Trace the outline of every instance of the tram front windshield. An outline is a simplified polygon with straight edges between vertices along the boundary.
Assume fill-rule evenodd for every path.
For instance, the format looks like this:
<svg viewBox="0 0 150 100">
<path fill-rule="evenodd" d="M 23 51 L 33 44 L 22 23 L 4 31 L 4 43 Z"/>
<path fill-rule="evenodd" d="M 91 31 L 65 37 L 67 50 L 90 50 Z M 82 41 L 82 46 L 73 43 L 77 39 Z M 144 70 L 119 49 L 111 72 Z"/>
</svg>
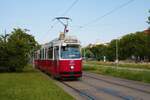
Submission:
<svg viewBox="0 0 150 100">
<path fill-rule="evenodd" d="M 61 58 L 64 59 L 76 59 L 81 58 L 80 49 L 78 45 L 68 45 L 66 46 L 62 46 L 61 49 Z"/>
</svg>

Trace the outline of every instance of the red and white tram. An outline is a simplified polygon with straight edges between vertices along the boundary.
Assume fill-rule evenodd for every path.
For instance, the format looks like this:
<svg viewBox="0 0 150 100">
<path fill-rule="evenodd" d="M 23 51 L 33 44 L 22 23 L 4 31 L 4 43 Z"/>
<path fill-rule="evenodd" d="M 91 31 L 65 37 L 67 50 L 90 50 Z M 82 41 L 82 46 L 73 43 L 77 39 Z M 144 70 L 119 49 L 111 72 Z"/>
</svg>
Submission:
<svg viewBox="0 0 150 100">
<path fill-rule="evenodd" d="M 34 62 L 35 66 L 41 70 L 51 74 L 53 77 L 60 78 L 78 78 L 82 76 L 82 59 L 80 51 L 80 43 L 78 39 L 72 36 L 65 36 L 65 34 L 63 33 L 61 33 L 59 38 L 55 39 L 52 41 L 43 45 L 42 45 L 41 49 L 35 52 Z"/>
</svg>

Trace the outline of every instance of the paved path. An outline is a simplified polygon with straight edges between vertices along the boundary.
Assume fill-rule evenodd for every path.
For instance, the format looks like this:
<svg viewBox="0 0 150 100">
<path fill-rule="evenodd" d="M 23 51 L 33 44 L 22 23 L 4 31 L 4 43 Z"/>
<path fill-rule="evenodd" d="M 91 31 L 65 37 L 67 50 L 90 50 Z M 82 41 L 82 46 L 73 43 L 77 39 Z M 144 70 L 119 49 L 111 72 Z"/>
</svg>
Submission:
<svg viewBox="0 0 150 100">
<path fill-rule="evenodd" d="M 112 77 L 108 76 L 100 75 L 87 72 L 84 72 L 81 80 L 71 81 L 64 81 L 62 82 L 56 81 L 57 85 L 58 85 L 64 89 L 67 92 L 72 95 L 75 99 L 80 100 L 150 100 L 150 84 L 143 83 L 129 80 L 117 78 Z"/>
</svg>

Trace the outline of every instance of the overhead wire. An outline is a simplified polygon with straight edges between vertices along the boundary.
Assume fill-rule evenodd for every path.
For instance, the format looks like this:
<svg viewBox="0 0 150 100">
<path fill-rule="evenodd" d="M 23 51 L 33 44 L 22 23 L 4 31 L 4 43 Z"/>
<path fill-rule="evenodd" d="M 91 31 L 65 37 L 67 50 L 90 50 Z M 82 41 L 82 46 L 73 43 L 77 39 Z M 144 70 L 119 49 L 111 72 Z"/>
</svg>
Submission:
<svg viewBox="0 0 150 100">
<path fill-rule="evenodd" d="M 81 27 L 81 28 L 86 27 L 92 24 L 97 22 L 107 16 L 113 13 L 122 8 L 126 6 L 135 0 L 130 0 L 118 6 L 104 14 L 105 15 L 100 16 L 93 20 L 87 23 L 82 26 Z"/>
<path fill-rule="evenodd" d="M 74 0 L 72 4 L 71 2 L 71 5 L 63 12 L 61 16 L 65 16 L 73 7 L 74 6 L 76 5 L 79 0 Z M 50 25 L 50 29 L 47 31 L 50 32 L 58 22 L 55 22 Z M 51 20 L 52 23 L 54 20 Z"/>
<path fill-rule="evenodd" d="M 91 21 L 85 24 L 80 26 L 79 28 L 81 29 L 82 28 L 86 28 L 84 27 L 90 26 L 90 25 L 95 23 L 107 16 L 113 13 L 122 8 L 126 6 L 135 0 L 130 0 L 120 5 L 109 11 L 103 15 L 98 17 Z M 79 0 L 74 0 L 72 4 L 68 7 L 69 8 L 65 10 L 63 14 L 62 12 L 62 16 L 66 15 L 73 7 L 74 6 L 76 5 Z M 51 25 L 51 27 L 49 31 L 51 31 L 57 23 L 58 22 L 54 23 Z"/>
<path fill-rule="evenodd" d="M 74 0 L 72 4 L 63 12 L 65 13 L 62 13 L 62 16 L 64 16 L 72 9 L 75 4 L 78 4 L 76 3 L 80 0 Z M 53 29 L 53 28 L 57 23 L 58 22 L 54 23 L 55 24 L 51 25 L 51 29 Z"/>
<path fill-rule="evenodd" d="M 77 32 L 81 31 L 81 29 L 82 29 L 93 24 L 96 23 L 105 17 L 111 14 L 124 7 L 128 5 L 134 1 L 136 0 L 130 0 L 120 5 L 109 11 L 103 15 L 98 17 L 91 21 L 90 21 L 87 23 L 83 25 L 82 25 L 79 27 Z M 88 27 L 88 28 L 89 28 L 90 27 Z"/>
<path fill-rule="evenodd" d="M 62 16 L 66 15 L 73 7 L 74 6 L 76 5 L 79 0 L 74 0 L 72 4 L 68 7 L 69 8 L 65 10 L 63 14 L 62 12 Z"/>
</svg>

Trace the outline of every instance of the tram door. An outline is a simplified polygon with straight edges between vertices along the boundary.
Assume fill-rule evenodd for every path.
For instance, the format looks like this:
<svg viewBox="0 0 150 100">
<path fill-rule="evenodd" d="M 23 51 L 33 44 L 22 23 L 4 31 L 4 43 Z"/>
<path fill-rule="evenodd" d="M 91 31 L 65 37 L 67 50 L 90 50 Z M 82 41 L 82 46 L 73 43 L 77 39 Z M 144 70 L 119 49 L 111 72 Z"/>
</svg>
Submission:
<svg viewBox="0 0 150 100">
<path fill-rule="evenodd" d="M 59 70 L 59 47 L 57 45 L 54 49 L 54 73 L 57 77 Z"/>
</svg>

